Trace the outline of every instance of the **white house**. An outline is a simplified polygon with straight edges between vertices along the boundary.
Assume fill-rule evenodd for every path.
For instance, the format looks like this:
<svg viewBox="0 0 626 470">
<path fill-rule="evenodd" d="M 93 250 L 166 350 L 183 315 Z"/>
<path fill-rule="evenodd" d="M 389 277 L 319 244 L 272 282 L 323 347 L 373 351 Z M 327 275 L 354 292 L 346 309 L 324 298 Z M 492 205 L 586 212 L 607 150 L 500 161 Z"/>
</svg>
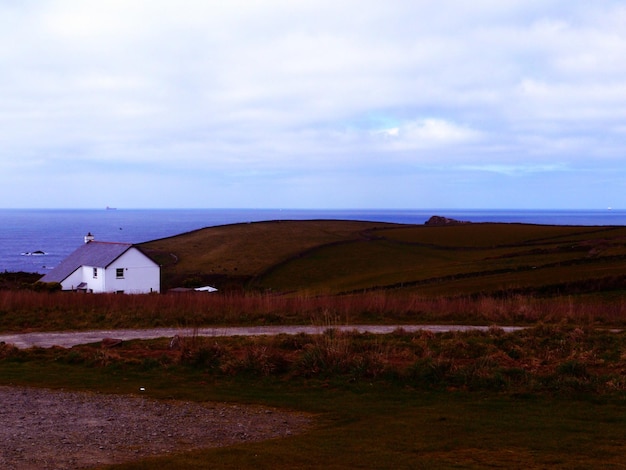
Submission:
<svg viewBox="0 0 626 470">
<path fill-rule="evenodd" d="M 55 268 L 40 279 L 41 282 L 57 282 L 61 284 L 63 290 L 77 290 L 96 293 L 114 292 L 119 293 L 147 293 L 160 291 L 160 266 L 142 252 L 140 248 L 130 243 L 103 242 L 95 241 L 90 233 L 85 239 L 85 244 L 73 252 Z"/>
</svg>

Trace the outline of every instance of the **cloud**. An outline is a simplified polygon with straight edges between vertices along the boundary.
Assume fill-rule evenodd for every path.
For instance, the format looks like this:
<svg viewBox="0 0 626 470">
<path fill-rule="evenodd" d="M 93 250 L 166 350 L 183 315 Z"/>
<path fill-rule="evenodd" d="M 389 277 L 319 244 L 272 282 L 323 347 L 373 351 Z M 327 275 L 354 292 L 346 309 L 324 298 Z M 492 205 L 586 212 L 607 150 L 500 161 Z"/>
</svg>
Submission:
<svg viewBox="0 0 626 470">
<path fill-rule="evenodd" d="M 158 0 L 87 2 L 75 0 L 49 0 L 0 3 L 0 169 L 0 198 L 7 205 L 18 204 L 24 192 L 37 192 L 28 182 L 38 173 L 102 182 L 105 177 L 128 181 L 140 174 L 156 183 L 160 174 L 184 180 L 190 173 L 214 182 L 220 178 L 244 189 L 253 179 L 276 189 L 305 177 L 321 194 L 343 177 L 350 186 L 377 177 L 381 186 L 392 186 L 420 169 L 438 167 L 473 175 L 480 168 L 506 175 L 559 174 L 596 165 L 614 165 L 626 156 L 624 141 L 626 50 L 626 7 L 617 0 L 598 3 L 559 0 L 454 2 L 349 0 L 341 1 L 234 0 L 230 2 L 187 0 L 175 3 Z M 57 198 L 71 205 L 77 199 L 68 191 Z M 145 201 L 128 186 L 126 198 Z M 396 191 L 387 205 L 403 204 Z M 256 194 L 249 196 L 250 203 L 264 203 Z M 184 190 L 176 200 L 186 206 Z M 11 184 L 19 177 L 21 187 Z M 312 188 L 305 199 L 314 198 Z"/>
<path fill-rule="evenodd" d="M 483 165 L 469 165 L 459 167 L 462 170 L 488 172 L 512 176 L 523 176 L 531 174 L 540 173 L 560 172 L 567 171 L 567 166 L 556 163 L 554 164 L 532 165 L 534 164 L 526 165 L 487 164 Z"/>
<path fill-rule="evenodd" d="M 480 138 L 480 133 L 467 127 L 455 124 L 442 119 L 437 119 L 430 118 L 406 123 L 401 126 L 383 130 L 378 132 L 382 136 L 391 143 L 391 148 L 395 150 L 403 150 L 433 148 L 470 143 Z"/>
</svg>

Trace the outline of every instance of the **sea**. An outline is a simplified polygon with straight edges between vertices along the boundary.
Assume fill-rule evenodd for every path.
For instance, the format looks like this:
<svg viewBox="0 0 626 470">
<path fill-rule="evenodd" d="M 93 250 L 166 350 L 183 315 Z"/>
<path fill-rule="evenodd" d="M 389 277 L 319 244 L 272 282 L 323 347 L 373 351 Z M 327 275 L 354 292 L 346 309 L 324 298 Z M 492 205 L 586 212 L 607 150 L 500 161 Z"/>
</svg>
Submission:
<svg viewBox="0 0 626 470">
<path fill-rule="evenodd" d="M 592 226 L 626 225 L 626 210 L 537 210 L 407 209 L 335 210 L 313 209 L 108 209 L 0 209 L 0 272 L 35 272 L 44 274 L 82 244 L 87 233 L 93 234 L 97 240 L 119 242 L 139 243 L 172 236 L 206 227 L 230 224 L 274 220 L 296 220 L 319 219 L 375 221 L 408 224 L 423 224 L 434 215 L 472 222 L 528 223 L 533 224 Z"/>
</svg>

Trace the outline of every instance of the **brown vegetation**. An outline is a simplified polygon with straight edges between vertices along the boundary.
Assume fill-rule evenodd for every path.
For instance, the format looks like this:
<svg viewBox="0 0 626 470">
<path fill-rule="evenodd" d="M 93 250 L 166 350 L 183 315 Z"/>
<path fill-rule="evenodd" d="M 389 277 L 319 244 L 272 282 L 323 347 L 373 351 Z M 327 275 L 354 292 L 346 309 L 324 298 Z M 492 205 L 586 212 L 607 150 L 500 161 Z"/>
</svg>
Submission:
<svg viewBox="0 0 626 470">
<path fill-rule="evenodd" d="M 58 293 L 23 291 L 0 291 L 0 329 L 7 331 L 34 331 L 106 328 L 132 328 L 227 325 L 318 324 L 328 317 L 341 324 L 406 324 L 449 323 L 472 324 L 533 324 L 539 322 L 584 325 L 625 326 L 626 322 L 626 304 L 621 297 L 569 296 L 542 298 L 529 295 L 491 296 L 429 297 L 390 291 L 382 291 L 336 296 L 279 295 L 255 293 L 237 293 L 225 294 L 189 293 L 153 295 L 135 295 Z"/>
<path fill-rule="evenodd" d="M 161 340 L 127 342 L 113 348 L 95 345 L 78 346 L 70 349 L 37 350 L 20 350 L 4 345 L 0 349 L 0 358 L 9 361 L 52 360 L 58 363 L 82 364 L 91 367 L 137 368 L 141 370 L 171 370 L 180 366 L 200 370 L 207 377 L 245 376 L 332 380 L 337 383 L 347 381 L 378 381 L 399 383 L 420 389 L 440 388 L 474 390 L 500 390 L 517 393 L 544 392 L 579 392 L 612 393 L 626 391 L 626 356 L 623 352 L 626 342 L 626 334 L 590 328 L 540 325 L 530 329 L 507 333 L 496 327 L 483 331 L 457 332 L 433 334 L 426 331 L 409 333 L 399 329 L 391 335 L 380 336 L 334 330 L 331 324 L 323 335 L 280 335 L 273 337 L 204 338 L 195 336 Z"/>
</svg>

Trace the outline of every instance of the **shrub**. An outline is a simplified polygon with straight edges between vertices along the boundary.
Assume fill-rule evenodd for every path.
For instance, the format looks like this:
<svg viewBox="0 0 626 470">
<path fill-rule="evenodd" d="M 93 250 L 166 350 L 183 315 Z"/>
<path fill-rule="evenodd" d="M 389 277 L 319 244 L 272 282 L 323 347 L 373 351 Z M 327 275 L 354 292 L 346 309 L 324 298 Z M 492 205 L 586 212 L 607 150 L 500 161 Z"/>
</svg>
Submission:
<svg viewBox="0 0 626 470">
<path fill-rule="evenodd" d="M 197 368 L 209 370 L 218 370 L 220 367 L 223 359 L 226 355 L 225 349 L 217 343 L 210 344 L 200 343 L 198 342 L 183 345 L 180 356 L 180 362 Z"/>
<path fill-rule="evenodd" d="M 564 362 L 557 366 L 556 372 L 561 375 L 574 377 L 579 378 L 589 378 L 589 373 L 586 364 L 582 363 L 577 360 L 569 360 Z"/>
<path fill-rule="evenodd" d="M 444 384 L 447 380 L 447 377 L 452 368 L 452 362 L 448 360 L 434 359 L 431 357 L 425 357 L 419 359 L 407 368 L 406 373 L 407 379 L 418 386 L 436 386 Z"/>
<path fill-rule="evenodd" d="M 32 284 L 32 289 L 38 292 L 60 292 L 62 289 L 62 285 L 57 282 L 44 282 L 38 281 Z"/>
<path fill-rule="evenodd" d="M 456 369 L 450 378 L 453 384 L 472 390 L 481 390 L 485 389 L 500 390 L 506 387 L 507 382 L 501 368 L 498 363 L 490 358 L 480 358 L 464 366 Z"/>
<path fill-rule="evenodd" d="M 256 345 L 246 349 L 244 357 L 239 366 L 240 371 L 256 375 L 265 376 L 279 375 L 288 371 L 289 367 L 289 363 L 283 355 L 266 346 Z"/>
</svg>

